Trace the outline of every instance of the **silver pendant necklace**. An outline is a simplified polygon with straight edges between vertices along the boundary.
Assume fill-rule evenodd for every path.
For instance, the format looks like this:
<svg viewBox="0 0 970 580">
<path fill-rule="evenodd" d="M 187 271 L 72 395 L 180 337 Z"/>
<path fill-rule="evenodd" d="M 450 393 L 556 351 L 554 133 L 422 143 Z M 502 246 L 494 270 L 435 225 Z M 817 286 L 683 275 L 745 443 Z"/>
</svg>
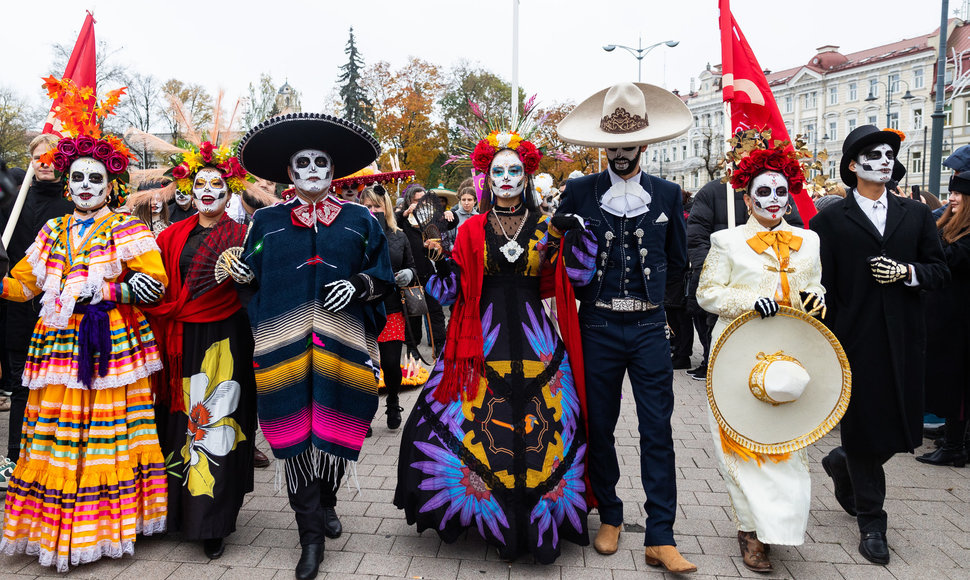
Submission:
<svg viewBox="0 0 970 580">
<path fill-rule="evenodd" d="M 507 243 L 500 247 L 499 250 L 507 260 L 508 262 L 513 263 L 525 252 L 524 248 L 515 241 L 521 232 L 529 216 L 529 210 L 526 209 L 522 219 L 514 235 L 511 238 L 507 233 L 498 214 L 493 207 L 492 211 L 495 216 L 500 229 L 507 242 Z"/>
</svg>

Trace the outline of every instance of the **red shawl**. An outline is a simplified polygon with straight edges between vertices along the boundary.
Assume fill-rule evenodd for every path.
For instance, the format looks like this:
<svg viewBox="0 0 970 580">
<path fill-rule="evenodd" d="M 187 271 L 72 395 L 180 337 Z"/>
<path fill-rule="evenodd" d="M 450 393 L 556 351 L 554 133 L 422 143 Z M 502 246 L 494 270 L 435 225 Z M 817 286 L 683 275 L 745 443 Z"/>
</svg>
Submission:
<svg viewBox="0 0 970 580">
<path fill-rule="evenodd" d="M 156 376 L 157 400 L 168 406 L 170 411 L 185 411 L 182 381 L 183 323 L 203 323 L 223 320 L 242 308 L 232 282 L 227 280 L 195 299 L 190 298 L 189 288 L 183 284 L 179 266 L 179 259 L 192 229 L 198 224 L 199 216 L 195 214 L 168 227 L 159 235 L 157 241 L 169 280 L 169 284 L 161 301 L 157 304 L 141 308 L 148 314 L 155 337 L 163 352 L 165 368 Z M 224 213 L 222 220 L 231 220 Z"/>
</svg>

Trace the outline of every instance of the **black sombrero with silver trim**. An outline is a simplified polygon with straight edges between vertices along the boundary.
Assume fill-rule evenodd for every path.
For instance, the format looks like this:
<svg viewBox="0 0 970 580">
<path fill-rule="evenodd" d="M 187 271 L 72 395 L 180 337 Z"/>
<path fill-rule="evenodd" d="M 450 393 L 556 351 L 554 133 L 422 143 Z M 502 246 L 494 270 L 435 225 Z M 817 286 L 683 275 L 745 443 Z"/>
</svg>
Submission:
<svg viewBox="0 0 970 580">
<path fill-rule="evenodd" d="M 381 152 L 381 148 L 375 137 L 359 126 L 345 119 L 319 113 L 291 113 L 266 120 L 250 130 L 239 142 L 238 155 L 241 163 L 247 171 L 261 178 L 278 183 L 292 183 L 286 171 L 292 155 L 300 150 L 313 149 L 324 151 L 333 159 L 333 175 L 349 175 L 358 171 L 375 161 Z"/>
</svg>

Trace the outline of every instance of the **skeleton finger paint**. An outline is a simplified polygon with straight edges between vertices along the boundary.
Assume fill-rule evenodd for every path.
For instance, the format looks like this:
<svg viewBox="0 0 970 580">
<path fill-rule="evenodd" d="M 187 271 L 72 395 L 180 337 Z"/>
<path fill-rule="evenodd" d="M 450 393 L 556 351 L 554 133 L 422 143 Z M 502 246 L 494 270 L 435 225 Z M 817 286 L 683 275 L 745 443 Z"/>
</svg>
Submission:
<svg viewBox="0 0 970 580">
<path fill-rule="evenodd" d="M 70 167 L 70 175 L 69 188 L 71 199 L 79 211 L 86 212 L 99 209 L 107 203 L 108 197 L 108 183 L 106 166 L 101 162 L 89 157 L 85 157 L 75 160 Z"/>
<path fill-rule="evenodd" d="M 752 202 L 752 213 L 766 220 L 780 220 L 787 210 L 789 201 L 788 183 L 785 177 L 778 172 L 768 171 L 760 174 L 751 180 L 748 191 Z"/>
<path fill-rule="evenodd" d="M 511 199 L 521 196 L 525 188 L 527 176 L 519 156 L 514 150 L 506 149 L 496 153 L 489 171 L 489 182 L 492 195 L 498 198 Z"/>
<path fill-rule="evenodd" d="M 641 154 L 640 147 L 634 146 L 635 147 L 617 148 L 606 148 L 606 154 L 609 166 L 619 176 L 627 175 L 635 170 L 639 164 L 639 159 Z"/>
<path fill-rule="evenodd" d="M 860 152 L 855 160 L 856 164 L 854 171 L 860 180 L 872 182 L 885 183 L 890 180 L 895 161 L 895 154 L 889 144 L 877 144 Z"/>
<path fill-rule="evenodd" d="M 207 167 L 198 171 L 194 179 L 192 191 L 195 205 L 199 212 L 206 215 L 212 215 L 222 212 L 228 202 L 229 194 L 228 186 L 221 172 L 211 167 Z"/>
<path fill-rule="evenodd" d="M 290 159 L 290 170 L 294 185 L 300 191 L 311 194 L 319 194 L 328 190 L 333 177 L 331 157 L 323 151 L 310 149 L 306 149 L 297 152 Z"/>
</svg>

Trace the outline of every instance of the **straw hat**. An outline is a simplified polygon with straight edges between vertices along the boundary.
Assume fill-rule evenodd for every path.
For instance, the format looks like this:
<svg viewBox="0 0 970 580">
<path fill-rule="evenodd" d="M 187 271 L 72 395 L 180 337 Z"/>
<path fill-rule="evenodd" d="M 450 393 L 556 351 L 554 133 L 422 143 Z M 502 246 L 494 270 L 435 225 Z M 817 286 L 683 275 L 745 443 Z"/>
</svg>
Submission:
<svg viewBox="0 0 970 580">
<path fill-rule="evenodd" d="M 840 343 L 824 324 L 803 312 L 783 305 L 776 316 L 763 319 L 753 311 L 738 317 L 724 331 L 713 348 L 707 379 L 708 399 L 716 421 L 727 436 L 743 447 L 757 453 L 778 454 L 798 450 L 820 439 L 836 425 L 847 409 L 851 390 L 851 375 L 847 358 Z"/>
<path fill-rule="evenodd" d="M 693 122 L 692 113 L 679 97 L 660 87 L 643 83 L 621 83 L 600 91 L 583 101 L 558 124 L 557 132 L 561 140 L 574 144 L 601 147 L 633 147 L 669 140 L 687 131 Z"/>
</svg>

